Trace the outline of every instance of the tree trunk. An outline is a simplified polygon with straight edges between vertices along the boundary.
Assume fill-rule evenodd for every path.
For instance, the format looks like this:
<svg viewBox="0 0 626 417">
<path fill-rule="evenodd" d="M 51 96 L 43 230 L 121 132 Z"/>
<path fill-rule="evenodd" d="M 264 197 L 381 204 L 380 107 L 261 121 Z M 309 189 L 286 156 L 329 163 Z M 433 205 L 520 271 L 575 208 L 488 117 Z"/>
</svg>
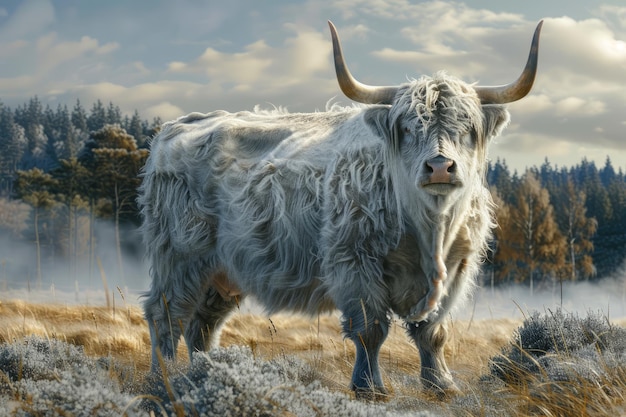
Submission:
<svg viewBox="0 0 626 417">
<path fill-rule="evenodd" d="M 35 238 L 36 247 L 37 269 L 37 289 L 41 289 L 42 284 L 41 263 L 41 254 L 40 241 L 38 224 L 39 220 L 39 208 L 35 206 L 34 211 L 34 216 Z"/>
<path fill-rule="evenodd" d="M 94 244 L 94 226 L 95 218 L 94 214 L 95 208 L 94 198 L 90 198 L 89 228 L 89 270 L 88 275 L 90 284 L 92 281 L 92 272 L 94 267 L 93 263 L 95 251 Z"/>
<path fill-rule="evenodd" d="M 125 284 L 125 280 L 123 267 L 121 247 L 120 233 L 119 216 L 119 195 L 117 183 L 116 183 L 114 188 L 115 192 L 115 228 L 116 251 L 117 253 L 118 268 L 121 282 Z"/>
</svg>

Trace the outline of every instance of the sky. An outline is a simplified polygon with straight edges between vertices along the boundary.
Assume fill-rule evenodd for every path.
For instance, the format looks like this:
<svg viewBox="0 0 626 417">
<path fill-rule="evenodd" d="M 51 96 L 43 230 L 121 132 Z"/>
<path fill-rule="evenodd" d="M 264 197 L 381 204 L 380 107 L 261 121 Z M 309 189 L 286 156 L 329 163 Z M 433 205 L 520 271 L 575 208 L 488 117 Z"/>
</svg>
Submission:
<svg viewBox="0 0 626 417">
<path fill-rule="evenodd" d="M 167 121 L 191 112 L 252 110 L 257 104 L 263 108 L 284 107 L 293 112 L 323 111 L 329 103 L 352 104 L 339 90 L 335 78 L 327 20 L 332 20 L 339 32 L 348 64 L 357 79 L 373 85 L 396 85 L 441 69 L 468 82 L 490 85 L 506 84 L 516 79 L 525 64 L 534 27 L 543 19 L 537 79 L 529 96 L 509 105 L 511 125 L 490 147 L 490 160 L 504 159 L 509 167 L 522 173 L 527 166 L 539 166 L 547 158 L 553 166 L 573 166 L 585 158 L 602 167 L 609 156 L 614 166 L 626 169 L 626 4 L 623 0 L 579 1 L 566 0 L 513 2 L 496 0 L 450 1 L 370 0 L 302 0 L 212 1 L 190 0 L 109 0 L 105 2 L 73 0 L 1 0 L 0 5 L 0 101 L 12 108 L 35 96 L 54 109 L 60 104 L 72 108 L 78 98 L 88 109 L 96 99 L 116 104 L 128 115 L 136 109 L 145 120 L 158 116 Z"/>
</svg>

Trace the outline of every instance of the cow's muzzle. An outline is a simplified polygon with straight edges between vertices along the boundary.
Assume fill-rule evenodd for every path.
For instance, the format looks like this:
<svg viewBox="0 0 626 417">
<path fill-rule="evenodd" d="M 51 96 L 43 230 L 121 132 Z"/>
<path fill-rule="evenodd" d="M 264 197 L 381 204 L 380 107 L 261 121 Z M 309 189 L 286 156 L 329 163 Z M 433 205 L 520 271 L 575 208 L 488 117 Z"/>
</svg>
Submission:
<svg viewBox="0 0 626 417">
<path fill-rule="evenodd" d="M 454 161 L 441 155 L 439 155 L 425 162 L 424 170 L 425 174 L 424 179 L 421 184 L 427 192 L 436 195 L 441 195 L 449 193 L 460 185 L 457 179 L 456 172 L 456 165 Z"/>
</svg>

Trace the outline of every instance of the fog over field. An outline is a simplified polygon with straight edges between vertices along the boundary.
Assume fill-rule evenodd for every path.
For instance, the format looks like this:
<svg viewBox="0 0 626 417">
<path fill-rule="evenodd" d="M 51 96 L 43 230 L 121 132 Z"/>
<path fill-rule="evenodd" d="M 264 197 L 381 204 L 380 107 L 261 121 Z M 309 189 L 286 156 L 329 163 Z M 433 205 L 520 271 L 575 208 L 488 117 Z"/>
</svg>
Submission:
<svg viewBox="0 0 626 417">
<path fill-rule="evenodd" d="M 124 304 L 139 305 L 141 292 L 147 290 L 150 284 L 148 270 L 141 258 L 140 249 L 133 247 L 133 255 L 123 254 L 123 274 L 121 278 L 117 259 L 112 226 L 98 226 L 98 241 L 91 273 L 87 255 L 81 256 L 75 270 L 69 261 L 42 262 L 42 287 L 37 289 L 36 276 L 36 246 L 17 243 L 6 236 L 0 236 L 0 299 L 21 299 L 33 302 L 48 302 L 95 305 L 106 305 L 104 286 L 108 288 L 109 302 L 120 306 Z M 626 266 L 613 276 L 601 279 L 596 282 L 563 282 L 561 302 L 561 287 L 557 281 L 547 288 L 536 289 L 531 296 L 528 286 L 505 286 L 490 288 L 488 282 L 476 289 L 474 296 L 455 312 L 454 318 L 459 320 L 505 318 L 522 318 L 532 311 L 546 312 L 561 307 L 566 311 L 584 314 L 590 311 L 599 311 L 613 319 L 626 318 Z M 241 311 L 263 314 L 263 309 L 250 297 L 241 305 Z M 98 257 L 101 261 L 102 269 L 97 264 Z"/>
<path fill-rule="evenodd" d="M 105 283 L 109 290 L 109 294 L 114 293 L 119 298 L 123 292 L 126 302 L 135 304 L 139 293 L 148 288 L 149 282 L 147 266 L 143 262 L 136 229 L 121 230 L 121 234 L 127 236 L 132 235 L 129 243 L 123 244 L 121 267 L 118 261 L 113 226 L 108 222 L 99 222 L 96 227 L 96 243 L 90 269 L 88 246 L 79 247 L 75 262 L 70 255 L 64 259 L 60 256 L 53 258 L 42 254 L 41 285 L 37 285 L 36 245 L 12 239 L 8 236 L 0 236 L 0 299 L 20 298 L 31 301 L 94 304 L 101 305 L 106 302 L 104 291 Z M 42 247 L 42 253 L 49 253 L 48 248 Z"/>
</svg>

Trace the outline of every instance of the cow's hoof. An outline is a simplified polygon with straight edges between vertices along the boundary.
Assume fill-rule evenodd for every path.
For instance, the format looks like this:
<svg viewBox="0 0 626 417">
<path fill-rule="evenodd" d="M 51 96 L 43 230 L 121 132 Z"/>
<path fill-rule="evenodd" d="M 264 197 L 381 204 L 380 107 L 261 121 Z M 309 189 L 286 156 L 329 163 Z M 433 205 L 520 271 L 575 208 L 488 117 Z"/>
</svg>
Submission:
<svg viewBox="0 0 626 417">
<path fill-rule="evenodd" d="M 440 400 L 445 400 L 450 399 L 463 393 L 454 382 L 450 382 L 443 384 L 435 384 L 429 381 L 424 381 L 424 387 L 427 393 L 428 393 Z"/>
<path fill-rule="evenodd" d="M 374 402 L 389 401 L 390 396 L 387 390 L 383 387 L 368 387 L 364 388 L 353 388 L 355 395 L 356 399 L 362 401 Z"/>
</svg>

